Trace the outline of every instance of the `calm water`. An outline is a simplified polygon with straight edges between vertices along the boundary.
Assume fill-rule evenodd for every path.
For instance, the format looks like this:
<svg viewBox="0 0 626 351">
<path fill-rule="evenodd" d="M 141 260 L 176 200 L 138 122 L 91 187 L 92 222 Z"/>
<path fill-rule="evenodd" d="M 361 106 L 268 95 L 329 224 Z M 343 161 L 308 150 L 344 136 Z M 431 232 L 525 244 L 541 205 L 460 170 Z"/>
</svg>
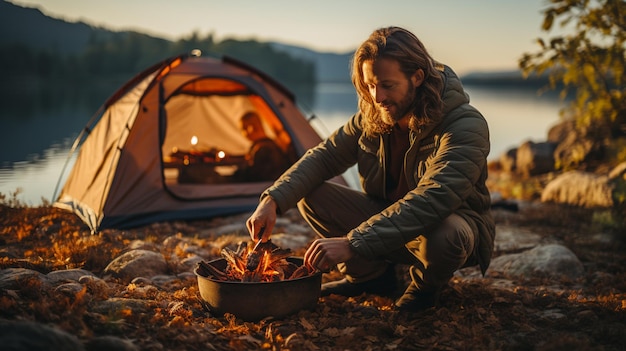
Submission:
<svg viewBox="0 0 626 351">
<path fill-rule="evenodd" d="M 17 199 L 26 204 L 34 206 L 42 204 L 43 200 L 52 201 L 56 186 L 74 139 L 107 96 L 103 95 L 95 105 L 93 98 L 75 103 L 69 102 L 59 106 L 45 101 L 22 108 L 17 108 L 0 111 L 2 124 L 0 146 L 0 194 L 11 196 L 18 190 Z M 526 90 L 496 90 L 467 86 L 471 101 L 486 117 L 490 126 L 492 149 L 489 159 L 495 159 L 507 150 L 527 140 L 544 141 L 548 128 L 558 121 L 558 112 L 563 104 L 555 97 L 538 97 L 534 92 Z M 314 106 L 303 106 L 304 112 L 309 116 L 316 116 L 310 121 L 321 135 L 325 136 L 345 122 L 352 114 L 356 106 L 356 99 L 351 85 L 320 85 L 316 91 Z M 348 182 L 355 184 L 354 171 L 348 174 Z"/>
</svg>

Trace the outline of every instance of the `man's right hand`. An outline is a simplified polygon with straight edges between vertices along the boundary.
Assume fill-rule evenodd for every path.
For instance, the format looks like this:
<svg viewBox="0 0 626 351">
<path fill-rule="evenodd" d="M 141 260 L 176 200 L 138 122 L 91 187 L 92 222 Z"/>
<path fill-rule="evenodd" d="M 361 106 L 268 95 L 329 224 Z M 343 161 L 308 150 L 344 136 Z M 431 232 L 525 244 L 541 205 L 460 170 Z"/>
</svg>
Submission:
<svg viewBox="0 0 626 351">
<path fill-rule="evenodd" d="M 247 228 L 253 241 L 261 240 L 265 241 L 269 240 L 276 221 L 277 203 L 269 196 L 265 196 L 260 202 L 255 210 L 246 223 Z M 262 237 L 258 238 L 260 233 L 262 233 Z"/>
</svg>

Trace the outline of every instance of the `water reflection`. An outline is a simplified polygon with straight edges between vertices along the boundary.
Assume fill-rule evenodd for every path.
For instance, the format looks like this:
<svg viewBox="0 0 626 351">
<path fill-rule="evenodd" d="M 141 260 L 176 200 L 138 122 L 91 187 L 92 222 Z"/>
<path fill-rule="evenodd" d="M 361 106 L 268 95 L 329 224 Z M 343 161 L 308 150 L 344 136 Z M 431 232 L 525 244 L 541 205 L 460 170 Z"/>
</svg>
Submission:
<svg viewBox="0 0 626 351">
<path fill-rule="evenodd" d="M 0 90 L 0 121 L 2 125 L 2 138 L 0 138 L 0 167 L 7 168 L 14 162 L 27 161 L 35 161 L 45 156 L 44 151 L 52 145 L 66 143 L 68 138 L 73 140 L 88 121 L 91 116 L 104 101 L 114 90 L 114 86 L 97 88 L 91 87 L 84 89 L 65 89 L 61 86 L 52 87 L 44 85 L 40 87 L 29 89 L 17 86 L 15 91 Z"/>
<path fill-rule="evenodd" d="M 471 102 L 486 118 L 490 128 L 490 136 L 492 147 L 489 158 L 494 160 L 509 149 L 529 140 L 537 142 L 545 140 L 550 127 L 559 121 L 559 109 L 564 105 L 555 94 L 549 94 L 538 96 L 534 91 L 528 90 L 502 89 L 489 89 L 471 86 L 466 88 L 470 96 Z"/>
<path fill-rule="evenodd" d="M 14 162 L 8 167 L 0 167 L 0 193 L 10 197 L 17 192 L 17 199 L 27 205 L 35 206 L 47 202 L 51 202 L 57 182 L 62 171 L 63 166 L 68 159 L 68 153 L 71 146 L 69 142 L 62 144 L 53 144 L 43 151 L 40 157 L 30 160 Z M 72 160 L 69 160 L 69 168 L 72 164 Z"/>
</svg>

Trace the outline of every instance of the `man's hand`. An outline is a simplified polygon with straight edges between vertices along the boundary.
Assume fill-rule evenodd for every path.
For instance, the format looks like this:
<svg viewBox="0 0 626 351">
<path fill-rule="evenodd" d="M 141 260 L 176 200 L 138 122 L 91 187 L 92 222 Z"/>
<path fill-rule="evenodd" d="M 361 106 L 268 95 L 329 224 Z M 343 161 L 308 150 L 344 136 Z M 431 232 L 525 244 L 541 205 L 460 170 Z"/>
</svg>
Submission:
<svg viewBox="0 0 626 351">
<path fill-rule="evenodd" d="M 333 266 L 339 263 L 345 262 L 354 257 L 355 253 L 350 246 L 348 238 L 344 237 L 340 237 L 336 238 L 325 238 L 315 240 L 305 253 L 304 260 L 306 264 L 325 272 L 329 271 Z"/>
<path fill-rule="evenodd" d="M 259 239 L 266 242 L 270 237 L 277 218 L 276 212 L 277 208 L 277 204 L 275 202 L 270 196 L 266 196 L 261 201 L 253 213 L 246 222 L 247 228 L 253 241 L 257 241 Z M 262 233 L 262 237 L 258 238 L 260 233 Z"/>
</svg>

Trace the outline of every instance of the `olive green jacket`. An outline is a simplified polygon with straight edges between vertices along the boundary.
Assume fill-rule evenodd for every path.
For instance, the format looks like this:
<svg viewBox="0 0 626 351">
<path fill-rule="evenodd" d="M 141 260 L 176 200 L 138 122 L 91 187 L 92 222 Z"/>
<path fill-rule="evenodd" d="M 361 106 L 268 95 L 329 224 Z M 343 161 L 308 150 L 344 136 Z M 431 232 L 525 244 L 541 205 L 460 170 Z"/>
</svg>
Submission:
<svg viewBox="0 0 626 351">
<path fill-rule="evenodd" d="M 479 263 L 484 274 L 489 264 L 494 246 L 495 226 L 490 210 L 490 195 L 485 183 L 487 178 L 487 158 L 490 148 L 488 125 L 482 115 L 471 106 L 458 77 L 450 68 L 446 67 L 441 74 L 444 80 L 444 117 L 440 124 L 427 126 L 418 132 L 411 132 L 409 149 L 405 156 L 405 173 L 410 191 L 402 198 L 380 213 L 373 216 L 347 234 L 353 249 L 364 258 L 375 258 L 398 249 L 421 234 L 436 226 L 453 213 L 461 215 L 478 235 L 478 242 L 471 263 Z M 293 206 L 311 190 L 332 177 L 341 174 L 356 163 L 362 188 L 368 195 L 385 199 L 385 151 L 388 135 L 373 137 L 363 134 L 363 116 L 358 112 L 346 124 L 317 146 L 311 149 L 270 187 L 264 192 L 263 196 L 271 196 L 277 203 L 279 212 L 283 213 Z"/>
</svg>

